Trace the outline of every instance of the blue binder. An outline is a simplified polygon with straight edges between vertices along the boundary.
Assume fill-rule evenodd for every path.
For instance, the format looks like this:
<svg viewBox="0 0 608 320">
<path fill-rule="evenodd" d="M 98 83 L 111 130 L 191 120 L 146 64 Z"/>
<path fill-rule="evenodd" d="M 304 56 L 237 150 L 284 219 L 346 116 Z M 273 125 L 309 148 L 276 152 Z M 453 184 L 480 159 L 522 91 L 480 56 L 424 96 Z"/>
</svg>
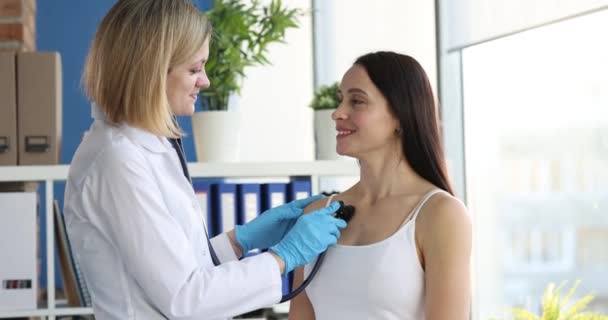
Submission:
<svg viewBox="0 0 608 320">
<path fill-rule="evenodd" d="M 210 182 L 200 181 L 193 180 L 193 187 L 200 206 L 202 211 L 202 216 L 204 220 L 208 233 L 210 237 L 216 235 L 214 219 L 213 220 L 212 212 Z"/>
<path fill-rule="evenodd" d="M 235 226 L 237 218 L 237 203 L 236 198 L 237 192 L 236 184 L 220 183 L 215 183 L 211 185 L 211 204 L 212 212 L 211 210 L 212 219 L 215 223 L 213 236 L 232 230 Z"/>
<path fill-rule="evenodd" d="M 294 272 L 292 271 L 282 276 L 282 294 L 285 295 L 289 294 L 292 290 L 292 287 Z"/>
<path fill-rule="evenodd" d="M 297 200 L 307 198 L 311 196 L 311 190 L 312 188 L 310 180 L 293 180 L 287 185 L 286 192 L 287 197 L 287 202 L 292 202 L 290 201 Z M 282 277 L 282 282 L 283 296 L 291 292 L 294 275 L 294 272 L 290 272 Z"/>
<path fill-rule="evenodd" d="M 261 212 L 261 184 L 248 183 L 246 184 L 241 184 L 237 185 L 237 224 L 244 224 L 256 218 Z M 261 252 L 259 249 L 254 249 L 243 254 L 243 258 L 255 255 Z"/>
<path fill-rule="evenodd" d="M 261 185 L 261 197 L 262 203 L 261 207 L 263 212 L 269 209 L 287 203 L 287 183 L 267 183 Z"/>
<path fill-rule="evenodd" d="M 308 180 L 292 180 L 287 186 L 287 202 L 290 202 L 294 200 L 304 199 L 311 196 L 311 182 Z"/>
<path fill-rule="evenodd" d="M 256 217 L 261 213 L 261 188 L 260 184 L 250 183 L 246 184 L 241 184 L 237 185 L 237 217 L 236 224 L 244 224 L 252 220 Z"/>
</svg>

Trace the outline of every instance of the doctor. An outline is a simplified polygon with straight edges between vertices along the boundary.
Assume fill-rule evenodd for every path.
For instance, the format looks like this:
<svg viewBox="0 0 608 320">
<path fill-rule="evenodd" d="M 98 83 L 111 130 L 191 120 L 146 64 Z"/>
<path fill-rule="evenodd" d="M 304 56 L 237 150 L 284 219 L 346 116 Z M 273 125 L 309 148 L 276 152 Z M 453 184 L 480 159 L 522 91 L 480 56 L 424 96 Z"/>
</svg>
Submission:
<svg viewBox="0 0 608 320">
<path fill-rule="evenodd" d="M 72 247 L 80 264 L 91 293 L 96 319 L 223 319 L 277 303 L 281 297 L 281 275 L 309 262 L 336 242 L 346 223 L 333 217 L 337 204 L 302 217 L 302 209 L 320 197 L 296 201 L 270 210 L 248 223 L 208 241 L 202 215 L 189 180 L 179 140 L 182 132 L 173 120 L 175 115 L 192 115 L 199 90 L 210 85 L 204 69 L 208 56 L 211 27 L 205 16 L 192 5 L 191 0 L 120 0 L 111 9 L 99 26 L 91 46 L 85 67 L 83 79 L 85 91 L 93 103 L 93 123 L 77 150 L 70 167 L 65 196 L 65 216 Z M 239 261 L 240 255 L 254 248 L 270 248 L 269 252 Z"/>
</svg>

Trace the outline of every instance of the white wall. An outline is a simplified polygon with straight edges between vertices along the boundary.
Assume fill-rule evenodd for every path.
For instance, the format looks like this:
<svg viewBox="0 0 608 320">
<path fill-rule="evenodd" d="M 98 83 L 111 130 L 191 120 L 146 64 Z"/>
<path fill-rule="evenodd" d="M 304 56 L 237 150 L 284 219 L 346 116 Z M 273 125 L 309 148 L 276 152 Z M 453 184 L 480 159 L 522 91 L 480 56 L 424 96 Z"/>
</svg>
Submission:
<svg viewBox="0 0 608 320">
<path fill-rule="evenodd" d="M 335 33 L 334 54 L 325 56 L 335 67 L 335 80 L 340 80 L 343 74 L 352 64 L 357 57 L 369 52 L 387 50 L 410 55 L 419 61 L 427 73 L 432 85 L 436 90 L 437 78 L 435 11 L 434 1 L 406 0 L 379 0 L 375 1 L 363 0 L 334 0 L 333 5 L 334 19 L 330 22 Z"/>
<path fill-rule="evenodd" d="M 270 56 L 273 66 L 254 67 L 246 70 L 247 77 L 244 81 L 239 105 L 243 115 L 241 125 L 241 146 L 240 161 L 297 161 L 314 159 L 314 145 L 312 111 L 308 106 L 313 94 L 313 49 L 312 14 L 300 19 L 300 28 L 290 30 L 287 34 L 286 44 L 275 44 L 270 49 Z M 437 74 L 434 1 L 404 0 L 322 0 L 316 1 L 323 26 L 316 30 L 317 47 L 317 72 L 318 80 L 323 83 L 339 80 L 358 56 L 372 51 L 389 50 L 409 54 L 416 58 L 427 71 L 432 84 L 436 88 Z M 284 5 L 310 10 L 312 0 L 283 0 Z"/>
<path fill-rule="evenodd" d="M 274 65 L 268 66 L 251 67 L 245 70 L 247 77 L 243 82 L 241 96 L 238 104 L 242 113 L 241 130 L 240 161 L 301 161 L 314 159 L 314 142 L 312 120 L 312 110 L 308 107 L 313 91 L 312 40 L 312 22 L 310 14 L 300 18 L 300 28 L 287 30 L 285 44 L 277 43 L 270 46 L 269 59 Z M 283 4 L 292 8 L 298 7 L 310 11 L 310 0 L 283 0 Z"/>
</svg>

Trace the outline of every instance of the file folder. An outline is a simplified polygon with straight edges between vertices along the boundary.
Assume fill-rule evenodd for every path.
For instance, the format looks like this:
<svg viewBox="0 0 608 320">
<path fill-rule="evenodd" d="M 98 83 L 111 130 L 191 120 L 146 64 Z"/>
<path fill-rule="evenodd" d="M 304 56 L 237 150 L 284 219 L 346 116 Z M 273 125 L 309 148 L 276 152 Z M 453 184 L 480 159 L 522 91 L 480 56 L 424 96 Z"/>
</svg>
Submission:
<svg viewBox="0 0 608 320">
<path fill-rule="evenodd" d="M 193 186 L 197 200 L 201 209 L 201 215 L 207 230 L 209 236 L 212 237 L 217 234 L 215 230 L 216 229 L 215 222 L 212 216 L 211 193 L 210 188 L 211 184 L 207 182 L 203 182 L 194 180 L 193 182 Z"/>
<path fill-rule="evenodd" d="M 62 120 L 62 79 L 60 55 L 56 52 L 22 52 L 17 55 L 17 109 L 19 148 L 18 161 L 20 165 L 41 165 L 58 164 L 60 160 L 60 155 Z"/>
<path fill-rule="evenodd" d="M 304 199 L 311 196 L 311 182 L 304 180 L 293 180 L 288 184 L 287 189 L 287 202 L 290 202 L 294 200 Z"/>
<path fill-rule="evenodd" d="M 217 235 L 231 230 L 235 227 L 237 210 L 236 193 L 236 184 L 217 183 L 211 185 L 211 191 L 212 217 L 215 222 L 216 220 L 215 231 Z"/>
<path fill-rule="evenodd" d="M 242 184 L 237 185 L 237 224 L 244 224 L 256 218 L 261 212 L 261 188 L 260 184 L 250 183 Z M 255 255 L 260 253 L 260 249 L 266 249 L 264 248 L 255 248 L 250 251 L 243 254 L 243 258 Z"/>
<path fill-rule="evenodd" d="M 10 52 L 0 52 L 0 165 L 13 166 L 18 165 L 17 132 L 17 112 L 16 79 L 16 57 L 14 53 Z"/>
<path fill-rule="evenodd" d="M 312 186 L 310 180 L 292 180 L 287 186 L 287 203 L 295 200 L 304 199 L 310 197 L 312 192 Z M 283 294 L 287 294 L 292 291 L 292 286 L 294 275 L 293 271 L 282 277 L 283 287 Z"/>
<path fill-rule="evenodd" d="M 261 188 L 260 184 L 249 183 L 247 184 L 241 184 L 237 185 L 237 193 L 238 197 L 237 199 L 238 203 L 237 208 L 238 215 L 237 224 L 244 224 L 256 218 L 261 212 Z"/>
<path fill-rule="evenodd" d="M 72 306 L 89 307 L 93 306 L 90 293 L 80 266 L 76 258 L 73 254 L 63 215 L 61 212 L 57 199 L 54 203 L 55 231 L 55 236 L 57 247 L 61 276 L 63 280 L 63 286 L 67 299 L 68 305 Z"/>
<path fill-rule="evenodd" d="M 287 184 L 283 183 L 267 183 L 262 185 L 261 193 L 262 207 L 262 212 L 263 212 L 271 208 L 279 206 L 286 203 L 286 198 Z"/>
<path fill-rule="evenodd" d="M 36 309 L 37 305 L 38 279 L 37 266 L 37 194 L 33 192 L 15 192 L 13 193 L 0 193 L 0 211 L 2 218 L 0 226 L 0 310 L 29 310 Z"/>
</svg>

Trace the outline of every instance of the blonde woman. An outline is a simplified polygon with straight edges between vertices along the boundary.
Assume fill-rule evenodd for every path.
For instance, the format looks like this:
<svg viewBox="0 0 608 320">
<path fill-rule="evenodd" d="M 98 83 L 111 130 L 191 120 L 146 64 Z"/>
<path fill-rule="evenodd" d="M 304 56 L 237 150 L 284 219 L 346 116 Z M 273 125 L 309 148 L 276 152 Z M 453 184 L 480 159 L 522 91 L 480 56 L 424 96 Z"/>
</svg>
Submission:
<svg viewBox="0 0 608 320">
<path fill-rule="evenodd" d="M 84 87 L 93 104 L 92 112 L 94 121 L 73 157 L 67 183 L 64 208 L 68 232 L 75 255 L 81 266 L 92 296 L 93 307 L 96 319 L 172 319 L 176 318 L 223 319 L 276 303 L 281 299 L 281 275 L 309 262 L 336 242 L 345 223 L 331 215 L 338 209 L 336 204 L 302 217 L 303 207 L 320 197 L 297 201 L 269 210 L 249 223 L 209 240 L 189 177 L 179 138 L 182 134 L 173 117 L 180 115 L 191 115 L 200 89 L 211 85 L 204 68 L 208 57 L 211 27 L 205 16 L 194 7 L 190 0 L 120 0 L 110 10 L 99 25 L 88 56 L 83 77 Z M 254 248 L 270 248 L 269 252 L 238 261 L 242 254 Z"/>
</svg>

